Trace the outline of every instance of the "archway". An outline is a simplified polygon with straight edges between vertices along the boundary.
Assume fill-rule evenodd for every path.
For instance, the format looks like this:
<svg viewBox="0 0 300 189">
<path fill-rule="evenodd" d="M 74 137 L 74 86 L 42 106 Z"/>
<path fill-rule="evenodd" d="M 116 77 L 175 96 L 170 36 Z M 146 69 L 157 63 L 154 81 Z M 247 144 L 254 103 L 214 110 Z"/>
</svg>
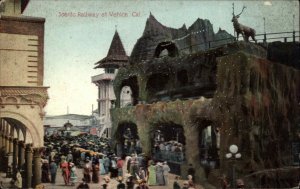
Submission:
<svg viewBox="0 0 300 189">
<path fill-rule="evenodd" d="M 132 106 L 133 104 L 133 98 L 132 94 L 133 96 L 132 90 L 130 86 L 123 86 L 121 90 L 120 99 L 120 107 L 123 108 L 121 107 Z"/>
<path fill-rule="evenodd" d="M 39 131 L 38 129 L 38 126 L 34 124 L 31 120 L 23 115 L 14 112 L 4 111 L 2 112 L 1 113 L 0 118 L 4 119 L 5 120 L 9 123 L 13 125 L 17 125 L 18 127 L 22 128 L 23 135 L 25 136 L 25 140 L 30 139 L 32 140 L 33 147 L 43 147 L 43 129 L 42 127 Z M 26 134 L 28 133 L 23 131 L 27 130 L 29 134 Z M 25 142 L 28 143 L 28 141 Z"/>
<path fill-rule="evenodd" d="M 137 129 L 137 125 L 131 122 L 125 122 L 119 124 L 116 132 L 116 136 L 115 138 L 117 142 L 116 148 L 116 152 L 117 156 L 122 157 L 123 157 L 126 155 L 130 155 L 134 153 L 139 154 L 143 151 L 142 150 L 139 138 Z"/>
<path fill-rule="evenodd" d="M 170 57 L 174 57 L 178 55 L 178 49 L 176 45 L 174 45 L 176 44 L 170 41 L 165 41 L 167 42 L 162 42 L 158 44 L 155 50 L 155 52 L 154 56 L 157 58 L 167 55 Z"/>
<path fill-rule="evenodd" d="M 131 77 L 122 81 L 122 83 L 119 89 L 120 93 L 120 106 L 122 102 L 121 103 L 122 99 L 121 98 L 126 96 L 126 98 L 128 101 L 129 102 L 130 100 L 132 105 L 136 105 L 138 103 L 139 89 L 137 78 L 136 76 L 132 77 Z M 129 91 L 129 93 L 124 96 L 121 95 L 123 95 L 122 92 L 125 91 Z"/>
<path fill-rule="evenodd" d="M 200 155 L 199 159 L 201 164 L 204 168 L 206 175 L 207 178 L 212 169 L 218 168 L 219 166 L 219 159 L 220 139 L 220 128 L 217 126 L 215 126 L 214 122 L 210 120 L 202 120 L 197 122 L 199 129 L 199 139 L 198 143 Z"/>
<path fill-rule="evenodd" d="M 162 122 L 155 124 L 151 132 L 151 136 L 152 140 L 151 142 L 152 146 L 152 158 L 157 161 L 167 161 L 171 169 L 171 173 L 178 174 L 176 175 L 181 175 L 181 164 L 186 161 L 185 160 L 185 138 L 183 126 L 172 122 Z"/>
</svg>

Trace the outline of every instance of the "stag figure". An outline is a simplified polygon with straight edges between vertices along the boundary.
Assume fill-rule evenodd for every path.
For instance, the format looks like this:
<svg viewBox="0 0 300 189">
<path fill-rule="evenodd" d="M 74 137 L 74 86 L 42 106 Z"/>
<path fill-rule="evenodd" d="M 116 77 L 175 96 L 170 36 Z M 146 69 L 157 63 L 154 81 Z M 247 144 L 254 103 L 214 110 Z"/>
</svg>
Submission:
<svg viewBox="0 0 300 189">
<path fill-rule="evenodd" d="M 242 35 L 244 39 L 244 41 L 249 41 L 249 37 L 251 36 L 251 37 L 255 42 L 255 43 L 257 42 L 255 38 L 256 31 L 254 29 L 247 26 L 245 26 L 239 23 L 238 20 L 239 17 L 242 13 L 246 7 L 244 6 L 240 14 L 236 15 L 235 15 L 233 11 L 233 16 L 231 22 L 232 20 L 233 24 L 235 30 L 237 34 L 237 41 L 239 37 L 239 34 L 243 34 Z"/>
</svg>

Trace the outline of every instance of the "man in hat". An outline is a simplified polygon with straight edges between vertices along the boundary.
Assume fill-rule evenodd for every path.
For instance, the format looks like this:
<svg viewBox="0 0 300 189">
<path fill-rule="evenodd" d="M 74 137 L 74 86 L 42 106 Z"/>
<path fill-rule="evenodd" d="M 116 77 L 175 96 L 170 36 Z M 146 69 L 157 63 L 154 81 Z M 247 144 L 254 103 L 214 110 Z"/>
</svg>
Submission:
<svg viewBox="0 0 300 189">
<path fill-rule="evenodd" d="M 164 182 L 167 187 L 168 183 L 168 179 L 169 181 L 168 176 L 170 171 L 170 167 L 168 165 L 166 161 L 163 163 L 163 172 Z"/>
</svg>

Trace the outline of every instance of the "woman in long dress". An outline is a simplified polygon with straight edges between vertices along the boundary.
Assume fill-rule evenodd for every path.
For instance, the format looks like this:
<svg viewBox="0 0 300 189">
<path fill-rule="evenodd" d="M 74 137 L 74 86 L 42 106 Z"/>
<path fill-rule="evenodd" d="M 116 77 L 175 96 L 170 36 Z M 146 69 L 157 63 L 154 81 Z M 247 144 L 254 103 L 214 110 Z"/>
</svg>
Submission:
<svg viewBox="0 0 300 189">
<path fill-rule="evenodd" d="M 148 168 L 148 184 L 149 186 L 154 185 L 156 185 L 156 179 L 155 166 L 154 164 L 150 164 Z"/>
<path fill-rule="evenodd" d="M 105 175 L 106 173 L 106 171 L 104 165 L 104 160 L 102 158 L 100 159 L 99 160 L 100 174 L 101 175 Z"/>
<path fill-rule="evenodd" d="M 99 163 L 95 164 L 93 164 L 92 171 L 92 180 L 94 183 L 98 183 L 99 181 Z"/>
<path fill-rule="evenodd" d="M 156 181 L 158 185 L 165 185 L 164 180 L 163 172 L 163 168 L 161 163 L 157 163 L 157 165 L 155 167 L 156 177 Z"/>
<path fill-rule="evenodd" d="M 70 163 L 70 168 L 71 166 L 70 173 L 70 177 L 71 185 L 74 186 L 77 181 L 77 175 L 76 168 L 74 164 L 75 163 Z"/>
<path fill-rule="evenodd" d="M 60 167 L 62 171 L 62 175 L 64 179 L 65 185 L 68 185 L 69 184 L 70 172 L 69 167 L 69 163 L 64 159 L 60 165 Z"/>
</svg>

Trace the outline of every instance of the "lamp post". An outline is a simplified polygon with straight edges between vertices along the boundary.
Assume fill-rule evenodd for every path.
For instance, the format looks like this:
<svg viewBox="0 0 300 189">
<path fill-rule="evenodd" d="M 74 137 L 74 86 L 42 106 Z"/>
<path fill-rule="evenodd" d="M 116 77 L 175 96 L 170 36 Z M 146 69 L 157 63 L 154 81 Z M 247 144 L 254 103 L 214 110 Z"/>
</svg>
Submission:
<svg viewBox="0 0 300 189">
<path fill-rule="evenodd" d="M 235 174 L 235 162 L 233 162 L 237 159 L 240 159 L 241 158 L 241 154 L 239 153 L 238 152 L 238 146 L 234 144 L 233 144 L 229 146 L 229 153 L 226 154 L 226 157 L 229 161 L 230 159 L 233 160 L 232 169 L 232 184 L 233 188 L 236 188 L 236 184 L 235 179 L 236 181 Z"/>
</svg>

